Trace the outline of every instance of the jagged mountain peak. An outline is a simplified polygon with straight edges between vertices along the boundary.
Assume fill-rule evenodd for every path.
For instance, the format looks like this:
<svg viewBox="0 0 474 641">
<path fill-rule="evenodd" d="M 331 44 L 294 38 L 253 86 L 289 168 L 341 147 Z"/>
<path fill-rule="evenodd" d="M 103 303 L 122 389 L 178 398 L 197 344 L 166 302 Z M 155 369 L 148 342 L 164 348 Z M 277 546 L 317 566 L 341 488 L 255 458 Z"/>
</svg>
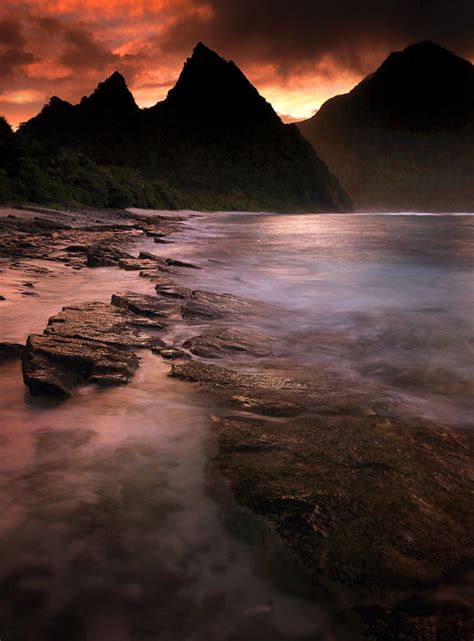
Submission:
<svg viewBox="0 0 474 641">
<path fill-rule="evenodd" d="M 98 85 L 94 92 L 89 96 L 82 98 L 80 105 L 91 109 L 102 110 L 119 114 L 127 112 L 137 112 L 139 109 L 123 75 L 120 72 L 116 71 Z"/>
<path fill-rule="evenodd" d="M 234 62 L 225 59 L 201 42 L 195 46 L 192 54 L 186 61 L 176 84 L 169 92 L 165 101 L 159 104 L 159 109 L 172 113 L 176 116 L 194 120 L 219 122 L 226 121 L 273 120 L 278 119 L 273 109 L 259 93 Z"/>
<path fill-rule="evenodd" d="M 214 51 L 208 47 L 201 41 L 199 41 L 194 48 L 192 54 L 191 58 L 198 59 L 215 59 L 225 61 L 221 56 Z"/>
</svg>

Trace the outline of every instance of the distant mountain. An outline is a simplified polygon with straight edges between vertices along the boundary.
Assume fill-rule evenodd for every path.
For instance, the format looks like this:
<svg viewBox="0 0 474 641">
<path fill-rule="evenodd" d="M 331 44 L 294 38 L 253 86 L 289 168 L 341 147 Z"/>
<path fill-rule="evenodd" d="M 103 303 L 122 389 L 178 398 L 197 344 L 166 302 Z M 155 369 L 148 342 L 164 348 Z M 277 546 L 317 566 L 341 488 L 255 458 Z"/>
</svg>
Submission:
<svg viewBox="0 0 474 641">
<path fill-rule="evenodd" d="M 51 145 L 79 152 L 101 167 L 114 167 L 137 172 L 146 185 L 146 199 L 149 205 L 179 208 L 212 209 L 342 211 L 350 209 L 351 203 L 337 181 L 294 125 L 284 125 L 274 111 L 233 62 L 226 61 L 200 42 L 186 63 L 176 84 L 165 100 L 148 109 L 140 110 L 122 76 L 116 72 L 76 106 L 54 97 L 36 117 L 21 126 L 18 136 L 27 145 Z"/>
<path fill-rule="evenodd" d="M 392 53 L 378 69 L 347 94 L 328 100 L 312 118 L 298 125 L 300 130 L 339 178 L 358 210 L 474 211 L 474 68 L 472 64 L 438 45 L 428 41 L 409 46 L 404 51 Z"/>
</svg>

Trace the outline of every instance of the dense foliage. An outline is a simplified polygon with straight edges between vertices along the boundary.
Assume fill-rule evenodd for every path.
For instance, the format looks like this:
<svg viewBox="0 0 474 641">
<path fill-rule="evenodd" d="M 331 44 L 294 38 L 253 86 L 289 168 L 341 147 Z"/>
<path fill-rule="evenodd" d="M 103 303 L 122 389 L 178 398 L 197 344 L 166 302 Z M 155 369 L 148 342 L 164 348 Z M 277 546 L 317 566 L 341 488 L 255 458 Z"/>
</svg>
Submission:
<svg viewBox="0 0 474 641">
<path fill-rule="evenodd" d="M 6 120 L 0 117 L 0 202 L 27 202 L 49 204 L 80 204 L 98 207 L 124 207 L 133 205 L 141 207 L 173 208 L 177 199 L 170 189 L 157 182 L 148 181 L 136 170 L 130 167 L 98 164 L 74 146 L 63 146 L 55 142 L 36 141 L 28 143 L 12 131 Z"/>
</svg>

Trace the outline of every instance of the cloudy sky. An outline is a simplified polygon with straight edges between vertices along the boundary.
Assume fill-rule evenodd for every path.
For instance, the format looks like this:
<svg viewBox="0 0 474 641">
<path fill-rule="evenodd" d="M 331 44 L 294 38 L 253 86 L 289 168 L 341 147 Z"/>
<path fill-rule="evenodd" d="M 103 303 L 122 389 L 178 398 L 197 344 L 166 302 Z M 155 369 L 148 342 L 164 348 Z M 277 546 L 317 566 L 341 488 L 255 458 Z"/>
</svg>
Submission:
<svg viewBox="0 0 474 641">
<path fill-rule="evenodd" d="M 465 0 L 293 0 L 0 0 L 0 112 L 14 125 L 36 113 L 52 94 L 74 102 L 91 92 L 98 82 L 117 69 L 123 73 L 139 104 L 146 107 L 163 98 L 178 76 L 184 60 L 200 40 L 227 58 L 235 61 L 262 93 L 287 120 L 308 117 L 329 97 L 348 90 L 382 61 L 389 52 L 419 40 L 432 39 L 470 59 L 474 59 L 474 1 Z"/>
</svg>

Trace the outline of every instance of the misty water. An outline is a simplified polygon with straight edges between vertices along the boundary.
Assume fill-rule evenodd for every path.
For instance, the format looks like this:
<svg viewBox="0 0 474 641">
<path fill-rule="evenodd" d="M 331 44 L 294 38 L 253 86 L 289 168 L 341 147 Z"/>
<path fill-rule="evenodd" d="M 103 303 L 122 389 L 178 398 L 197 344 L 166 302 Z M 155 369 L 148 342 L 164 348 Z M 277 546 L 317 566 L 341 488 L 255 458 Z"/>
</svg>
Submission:
<svg viewBox="0 0 474 641">
<path fill-rule="evenodd" d="M 175 252 L 205 268 L 185 275 L 186 286 L 235 294 L 271 303 L 272 310 L 258 328 L 279 340 L 282 354 L 286 355 L 292 367 L 310 369 L 325 368 L 346 376 L 348 385 L 385 398 L 393 413 L 421 417 L 462 427 L 472 426 L 474 381 L 474 217 L 470 215 L 312 215 L 225 214 L 204 216 L 197 224 L 192 218 L 183 232 L 176 235 Z"/>
<path fill-rule="evenodd" d="M 220 408 L 208 407 L 206 400 L 192 385 L 167 377 L 170 364 L 144 350 L 139 371 L 129 385 L 100 391 L 87 386 L 65 402 L 31 398 L 22 383 L 20 363 L 0 365 L 0 462 L 0 615 L 2 640 L 122 641 L 332 639 L 323 610 L 275 586 L 262 570 L 261 550 L 250 548 L 228 528 L 222 506 L 217 506 L 207 468 L 212 435 L 208 415 Z M 248 297 L 268 303 L 268 315 L 240 320 L 239 327 L 265 334 L 279 357 L 260 362 L 229 359 L 224 365 L 253 371 L 280 363 L 291 372 L 325 370 L 343 377 L 346 385 L 379 401 L 391 415 L 434 421 L 468 429 L 472 418 L 474 290 L 474 218 L 469 216 L 395 216 L 213 214 L 189 217 L 171 245 L 153 245 L 150 239 L 139 240 L 135 248 L 191 260 L 203 269 L 183 271 L 180 280 L 187 286 Z M 153 284 L 136 273 L 110 268 L 74 270 L 49 262 L 23 261 L 19 266 L 0 265 L 0 291 L 8 296 L 1 306 L 1 340 L 24 341 L 29 333 L 42 331 L 49 317 L 68 304 L 91 300 L 109 301 L 111 293 L 124 289 L 153 293 Z M 206 322 L 174 326 L 164 338 L 173 344 L 209 328 Z"/>
</svg>

